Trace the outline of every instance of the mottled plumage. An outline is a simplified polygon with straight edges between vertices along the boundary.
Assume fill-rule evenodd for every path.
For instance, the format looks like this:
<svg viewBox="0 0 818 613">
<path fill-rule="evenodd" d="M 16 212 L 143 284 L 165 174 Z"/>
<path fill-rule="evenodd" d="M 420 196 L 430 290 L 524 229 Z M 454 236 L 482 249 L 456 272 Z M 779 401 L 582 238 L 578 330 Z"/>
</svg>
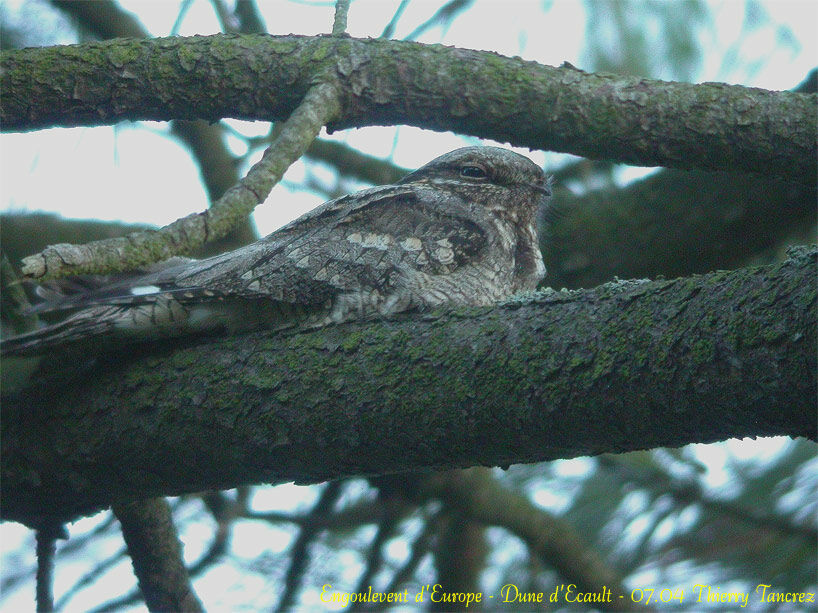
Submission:
<svg viewBox="0 0 818 613">
<path fill-rule="evenodd" d="M 73 295 L 51 294 L 35 311 L 71 313 L 64 321 L 2 342 L 3 355 L 40 353 L 52 347 L 100 337 L 143 340 L 196 333 L 257 328 L 311 327 L 450 303 L 458 305 L 490 305 L 520 291 L 533 289 L 545 274 L 535 228 L 538 209 L 550 190 L 543 171 L 524 156 L 496 147 L 466 147 L 439 157 L 394 184 L 371 188 L 326 203 L 257 242 L 228 253 L 202 260 L 175 258 L 145 273 Z"/>
</svg>

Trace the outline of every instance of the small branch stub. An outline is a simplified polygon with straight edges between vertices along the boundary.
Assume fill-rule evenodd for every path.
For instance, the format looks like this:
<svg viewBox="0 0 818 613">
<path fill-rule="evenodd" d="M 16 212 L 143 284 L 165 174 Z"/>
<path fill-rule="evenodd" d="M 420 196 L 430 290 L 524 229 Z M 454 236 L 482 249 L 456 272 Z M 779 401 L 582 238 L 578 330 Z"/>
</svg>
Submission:
<svg viewBox="0 0 818 613">
<path fill-rule="evenodd" d="M 351 0 L 336 0 L 336 4 L 334 20 L 332 30 L 332 34 L 336 36 L 344 34 L 346 32 L 347 24 L 347 17 Z"/>
</svg>

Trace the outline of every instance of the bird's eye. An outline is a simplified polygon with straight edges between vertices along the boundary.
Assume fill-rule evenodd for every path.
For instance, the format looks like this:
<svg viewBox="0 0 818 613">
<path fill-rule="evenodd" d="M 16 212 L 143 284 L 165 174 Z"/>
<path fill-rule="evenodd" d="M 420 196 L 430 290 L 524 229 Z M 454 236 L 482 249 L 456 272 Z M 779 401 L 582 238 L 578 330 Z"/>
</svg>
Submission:
<svg viewBox="0 0 818 613">
<path fill-rule="evenodd" d="M 482 179 L 488 177 L 486 172 L 482 167 L 471 165 L 463 166 L 460 170 L 460 174 L 461 176 L 473 179 Z"/>
</svg>

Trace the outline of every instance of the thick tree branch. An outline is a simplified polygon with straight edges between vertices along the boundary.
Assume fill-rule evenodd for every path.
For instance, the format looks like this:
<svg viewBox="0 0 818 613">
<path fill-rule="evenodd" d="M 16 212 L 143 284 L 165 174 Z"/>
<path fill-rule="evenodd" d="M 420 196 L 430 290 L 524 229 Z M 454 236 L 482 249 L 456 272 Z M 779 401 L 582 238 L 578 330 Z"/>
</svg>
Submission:
<svg viewBox="0 0 818 613">
<path fill-rule="evenodd" d="M 816 339 L 816 251 L 799 250 L 783 264 L 669 281 L 623 283 L 575 293 L 546 293 L 495 308 L 408 315 L 384 321 L 347 324 L 294 335 L 265 333 L 204 341 L 184 348 L 154 347 L 100 361 L 73 383 L 57 386 L 43 378 L 40 386 L 2 402 L 2 517 L 36 525 L 138 498 L 277 481 L 317 482 L 336 477 L 435 468 L 506 464 L 719 440 L 731 437 L 781 435 L 815 437 Z"/>
<path fill-rule="evenodd" d="M 332 128 L 403 124 L 477 135 L 519 145 L 641 165 L 749 171 L 815 182 L 818 95 L 771 91 L 714 83 L 697 85 L 656 81 L 616 75 L 588 74 L 569 66 L 556 68 L 485 52 L 385 40 L 362 40 L 336 36 L 316 37 L 241 35 L 220 35 L 205 37 L 110 41 L 72 46 L 2 52 L 0 119 L 5 130 L 26 130 L 57 126 L 98 125 L 122 120 L 196 118 L 214 121 L 224 117 L 277 120 L 290 115 L 317 78 L 334 71 L 343 87 L 344 105 Z"/>
</svg>

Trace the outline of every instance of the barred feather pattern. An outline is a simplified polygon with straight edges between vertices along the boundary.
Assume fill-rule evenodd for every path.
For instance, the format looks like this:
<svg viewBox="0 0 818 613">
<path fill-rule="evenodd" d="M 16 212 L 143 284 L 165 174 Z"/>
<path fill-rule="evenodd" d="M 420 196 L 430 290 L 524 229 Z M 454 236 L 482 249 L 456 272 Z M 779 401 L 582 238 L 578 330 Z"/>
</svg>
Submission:
<svg viewBox="0 0 818 613">
<path fill-rule="evenodd" d="M 92 340 L 96 349 L 110 342 L 132 342 L 202 333 L 228 333 L 257 328 L 313 327 L 443 305 L 490 305 L 521 291 L 533 290 L 545 274 L 536 231 L 538 215 L 550 195 L 550 185 L 542 170 L 525 156 L 497 147 L 466 147 L 438 157 L 395 184 L 371 188 L 326 203 L 257 242 L 228 253 L 201 260 L 174 258 L 130 277 L 44 286 L 39 292 L 47 300 L 33 309 L 44 314 L 66 314 L 62 321 L 27 334 L 7 339 L 0 346 L 3 355 L 28 355 Z"/>
</svg>

